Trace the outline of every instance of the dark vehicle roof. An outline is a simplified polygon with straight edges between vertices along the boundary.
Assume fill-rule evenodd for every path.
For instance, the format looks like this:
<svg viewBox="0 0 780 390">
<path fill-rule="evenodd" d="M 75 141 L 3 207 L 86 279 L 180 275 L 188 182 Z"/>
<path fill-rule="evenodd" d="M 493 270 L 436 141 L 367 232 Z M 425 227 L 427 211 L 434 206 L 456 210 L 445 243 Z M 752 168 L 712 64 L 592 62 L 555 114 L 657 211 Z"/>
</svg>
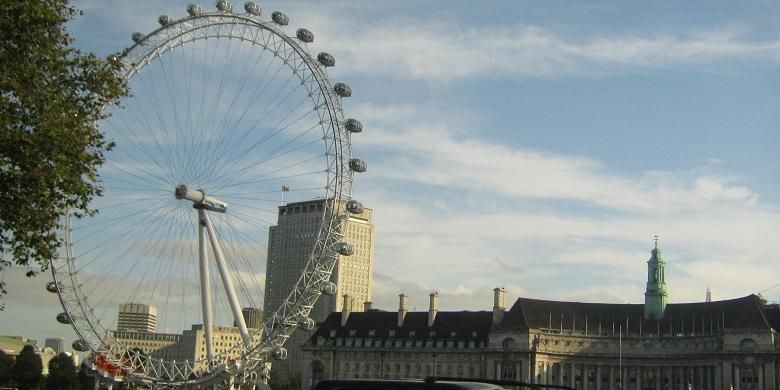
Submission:
<svg viewBox="0 0 780 390">
<path fill-rule="evenodd" d="M 494 390 L 503 389 L 503 387 L 493 384 L 474 382 L 427 382 L 419 380 L 349 380 L 323 380 L 317 383 L 314 389 L 317 390 L 404 390 L 408 389 L 423 390 L 440 390 L 444 389 L 459 390 Z"/>
</svg>

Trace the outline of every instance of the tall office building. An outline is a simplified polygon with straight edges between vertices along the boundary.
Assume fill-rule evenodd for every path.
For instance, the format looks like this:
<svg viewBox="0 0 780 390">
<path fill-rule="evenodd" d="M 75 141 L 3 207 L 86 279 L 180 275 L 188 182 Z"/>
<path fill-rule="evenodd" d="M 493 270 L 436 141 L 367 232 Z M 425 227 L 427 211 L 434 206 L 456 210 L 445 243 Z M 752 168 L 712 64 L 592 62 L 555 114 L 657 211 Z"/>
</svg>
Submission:
<svg viewBox="0 0 780 390">
<path fill-rule="evenodd" d="M 291 203 L 279 207 L 277 226 L 270 226 L 266 274 L 264 312 L 266 316 L 272 315 L 283 303 L 301 275 L 321 225 L 322 213 L 326 200 L 320 199 L 308 201 Z M 331 312 L 342 310 L 343 296 L 348 294 L 352 303 L 351 311 L 363 311 L 364 303 L 371 301 L 374 245 L 374 227 L 372 221 L 372 209 L 365 208 L 361 214 L 349 214 L 348 218 L 342 221 L 342 231 L 345 241 L 353 245 L 354 253 L 350 256 L 340 256 L 330 280 L 337 285 L 337 292 L 332 296 L 322 295 L 309 316 L 319 323 L 325 320 Z M 306 332 L 298 331 L 285 344 L 289 354 L 287 360 L 274 363 L 275 376 L 281 371 L 292 373 L 302 368 L 303 361 L 300 347 L 309 336 Z"/>
<path fill-rule="evenodd" d="M 260 309 L 250 307 L 246 307 L 242 309 L 242 315 L 246 324 L 247 328 L 254 329 L 262 329 L 263 311 Z M 238 325 L 234 322 L 234 326 L 237 327 Z"/>
<path fill-rule="evenodd" d="M 55 352 L 57 354 L 64 352 L 66 352 L 65 339 L 61 337 L 55 338 L 45 338 L 45 347 L 52 348 Z"/>
<path fill-rule="evenodd" d="M 148 305 L 135 303 L 127 303 L 119 305 L 118 321 L 116 330 L 121 332 L 125 331 L 138 332 L 155 332 L 156 328 L 156 321 L 157 311 L 156 307 Z"/>
</svg>

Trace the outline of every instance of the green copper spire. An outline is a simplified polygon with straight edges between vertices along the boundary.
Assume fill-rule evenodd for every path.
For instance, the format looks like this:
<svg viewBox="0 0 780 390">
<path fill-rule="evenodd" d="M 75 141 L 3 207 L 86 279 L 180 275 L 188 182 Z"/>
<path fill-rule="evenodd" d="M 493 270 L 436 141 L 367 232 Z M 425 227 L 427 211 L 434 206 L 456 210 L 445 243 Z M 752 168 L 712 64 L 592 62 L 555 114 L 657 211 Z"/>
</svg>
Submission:
<svg viewBox="0 0 780 390">
<path fill-rule="evenodd" d="M 651 257 L 648 261 L 648 275 L 645 295 L 644 314 L 645 319 L 651 319 L 658 320 L 663 317 L 667 302 L 668 294 L 665 281 L 665 263 L 662 258 L 660 249 L 658 249 L 658 237 L 656 234 L 655 239 L 655 247 L 651 252 Z"/>
</svg>

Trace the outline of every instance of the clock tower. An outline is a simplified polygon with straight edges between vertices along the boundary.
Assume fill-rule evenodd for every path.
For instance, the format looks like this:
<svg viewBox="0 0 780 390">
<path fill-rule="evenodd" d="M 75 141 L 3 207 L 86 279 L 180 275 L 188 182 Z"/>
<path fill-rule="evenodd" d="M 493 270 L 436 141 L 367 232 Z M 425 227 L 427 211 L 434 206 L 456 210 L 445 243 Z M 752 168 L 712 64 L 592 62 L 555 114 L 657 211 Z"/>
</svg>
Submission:
<svg viewBox="0 0 780 390">
<path fill-rule="evenodd" d="M 644 309 L 644 318 L 650 320 L 660 320 L 663 316 L 667 302 L 668 294 L 665 281 L 665 263 L 662 258 L 660 249 L 658 247 L 658 235 L 655 238 L 655 246 L 651 253 L 651 257 L 647 263 L 648 274 L 646 287 Z"/>
</svg>

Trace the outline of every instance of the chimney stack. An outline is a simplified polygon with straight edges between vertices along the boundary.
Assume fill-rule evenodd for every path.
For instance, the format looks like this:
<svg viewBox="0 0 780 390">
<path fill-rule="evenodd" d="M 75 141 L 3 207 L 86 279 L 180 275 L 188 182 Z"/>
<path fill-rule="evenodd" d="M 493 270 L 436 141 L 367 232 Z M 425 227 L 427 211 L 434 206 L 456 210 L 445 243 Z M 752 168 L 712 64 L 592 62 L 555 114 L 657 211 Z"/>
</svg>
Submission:
<svg viewBox="0 0 780 390">
<path fill-rule="evenodd" d="M 343 301 L 341 319 L 341 325 L 342 327 L 346 326 L 347 322 L 349 316 L 351 311 L 352 301 L 351 297 L 347 294 L 343 294 Z"/>
<path fill-rule="evenodd" d="M 494 292 L 493 320 L 493 324 L 494 326 L 500 323 L 503 318 L 506 309 L 505 304 L 505 290 L 503 287 L 499 288 L 498 287 L 493 290 Z"/>
<path fill-rule="evenodd" d="M 428 327 L 432 327 L 434 323 L 436 315 L 438 311 L 438 299 L 439 295 L 438 292 L 434 292 L 429 295 L 430 299 L 430 303 L 428 317 Z"/>
<path fill-rule="evenodd" d="M 364 312 L 370 312 L 368 311 L 372 310 L 372 303 L 371 301 L 368 301 L 364 302 Z"/>
<path fill-rule="evenodd" d="M 397 325 L 399 328 L 403 326 L 404 319 L 408 311 L 408 298 L 405 294 L 401 293 L 399 296 L 399 301 L 398 318 Z"/>
</svg>

